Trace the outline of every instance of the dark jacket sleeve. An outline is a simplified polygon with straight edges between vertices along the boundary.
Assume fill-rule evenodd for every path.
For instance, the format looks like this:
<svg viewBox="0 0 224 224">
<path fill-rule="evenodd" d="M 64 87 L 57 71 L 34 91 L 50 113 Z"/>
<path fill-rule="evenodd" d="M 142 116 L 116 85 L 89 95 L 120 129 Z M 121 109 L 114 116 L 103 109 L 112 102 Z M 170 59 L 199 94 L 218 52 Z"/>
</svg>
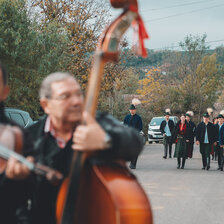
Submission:
<svg viewBox="0 0 224 224">
<path fill-rule="evenodd" d="M 142 150 L 143 149 L 143 145 L 141 137 L 138 131 L 133 128 L 126 126 L 123 125 L 117 120 L 110 115 L 100 113 L 100 115 L 98 112 L 97 119 L 97 120 L 106 132 L 108 133 L 112 140 L 112 145 L 110 149 L 99 152 L 98 155 L 104 157 L 104 159 L 113 160 L 121 159 L 124 160 L 129 161 L 138 156 Z"/>
<path fill-rule="evenodd" d="M 216 124 L 214 126 L 214 138 L 215 142 L 218 142 L 219 140 L 219 126 L 220 125 Z"/>
<path fill-rule="evenodd" d="M 224 145 L 224 125 L 222 125 L 222 127 L 220 129 L 219 144 L 221 145 Z"/>
<path fill-rule="evenodd" d="M 160 126 L 160 130 L 163 136 L 164 132 L 165 133 L 164 129 L 165 125 L 164 126 L 165 122 L 166 121 L 162 121 Z"/>
<path fill-rule="evenodd" d="M 185 133 L 186 140 L 187 140 L 191 142 L 192 140 L 192 130 L 190 124 L 186 123 L 186 135 Z"/>
<path fill-rule="evenodd" d="M 202 123 L 199 123 L 196 129 L 196 141 L 202 142 L 201 141 L 201 136 L 202 132 L 201 134 L 202 130 Z"/>
<path fill-rule="evenodd" d="M 139 117 L 138 125 L 138 129 L 140 132 L 143 128 L 142 120 L 140 116 Z"/>
<path fill-rule="evenodd" d="M 168 123 L 171 134 L 174 128 L 174 122 L 171 120 L 170 119 Z"/>
<path fill-rule="evenodd" d="M 124 124 L 126 125 L 130 124 L 128 122 L 128 114 L 124 119 Z"/>
<path fill-rule="evenodd" d="M 194 143 L 194 139 L 196 134 L 196 127 L 194 122 L 190 121 L 188 125 L 189 125 L 189 139 L 188 140 L 192 143 Z"/>
<path fill-rule="evenodd" d="M 177 136 L 179 129 L 179 122 L 178 122 L 173 129 L 173 132 L 172 130 L 171 134 L 172 141 L 174 144 L 177 138 Z"/>
<path fill-rule="evenodd" d="M 172 130 L 171 134 L 172 142 L 173 143 L 177 142 L 176 141 L 179 130 L 179 128 L 180 120 L 174 127 Z"/>
<path fill-rule="evenodd" d="M 209 137 L 209 143 L 213 144 L 213 143 L 218 141 L 219 135 L 219 128 L 218 124 L 217 126 L 212 123 L 209 123 L 208 129 L 209 129 L 208 131 L 210 136 Z"/>
<path fill-rule="evenodd" d="M 193 134 L 194 138 L 196 135 L 196 126 L 194 122 L 192 122 Z"/>
</svg>

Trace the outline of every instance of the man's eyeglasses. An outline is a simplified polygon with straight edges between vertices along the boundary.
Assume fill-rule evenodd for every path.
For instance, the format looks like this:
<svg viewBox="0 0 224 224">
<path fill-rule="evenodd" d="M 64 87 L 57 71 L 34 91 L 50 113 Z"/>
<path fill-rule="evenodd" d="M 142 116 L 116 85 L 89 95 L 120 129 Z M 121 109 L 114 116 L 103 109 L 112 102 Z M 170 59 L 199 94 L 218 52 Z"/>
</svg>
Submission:
<svg viewBox="0 0 224 224">
<path fill-rule="evenodd" d="M 82 92 L 78 92 L 74 93 L 64 93 L 58 96 L 48 98 L 51 100 L 55 100 L 62 101 L 73 99 L 71 98 L 76 97 L 78 98 L 83 97 Z"/>
</svg>

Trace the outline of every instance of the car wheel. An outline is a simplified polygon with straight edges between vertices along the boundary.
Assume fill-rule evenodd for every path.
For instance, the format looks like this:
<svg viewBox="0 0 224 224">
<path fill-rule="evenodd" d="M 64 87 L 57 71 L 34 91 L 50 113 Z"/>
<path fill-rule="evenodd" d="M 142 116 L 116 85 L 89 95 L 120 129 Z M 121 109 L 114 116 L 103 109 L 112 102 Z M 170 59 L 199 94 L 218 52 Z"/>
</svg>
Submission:
<svg viewBox="0 0 224 224">
<path fill-rule="evenodd" d="M 149 140 L 149 144 L 152 144 L 151 140 L 150 142 Z"/>
<path fill-rule="evenodd" d="M 159 141 L 155 141 L 155 143 L 159 143 Z"/>
</svg>

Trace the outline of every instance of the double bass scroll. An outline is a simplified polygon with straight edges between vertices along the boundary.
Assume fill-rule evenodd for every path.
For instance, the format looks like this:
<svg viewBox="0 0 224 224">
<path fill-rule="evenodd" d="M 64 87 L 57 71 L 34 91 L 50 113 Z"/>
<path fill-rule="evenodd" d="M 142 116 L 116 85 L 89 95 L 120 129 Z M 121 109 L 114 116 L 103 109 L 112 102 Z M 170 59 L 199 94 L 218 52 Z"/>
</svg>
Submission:
<svg viewBox="0 0 224 224">
<path fill-rule="evenodd" d="M 75 152 L 74 155 L 69 176 L 62 185 L 58 195 L 56 214 L 57 220 L 57 224 L 138 224 L 153 224 L 151 207 L 147 196 L 134 175 L 129 171 L 124 162 L 117 162 L 107 165 L 101 165 L 91 164 L 87 159 L 89 155 L 88 153 Z M 117 62 L 119 54 L 119 46 L 120 40 L 126 31 L 131 25 L 134 20 L 139 24 L 139 31 L 143 30 L 145 32 L 139 32 L 140 42 L 141 48 L 144 50 L 143 39 L 147 37 L 141 18 L 138 12 L 138 7 L 137 0 L 111 0 L 111 4 L 116 8 L 124 8 L 123 13 L 113 21 L 100 37 L 94 57 L 88 85 L 84 110 L 95 117 L 99 92 L 105 63 L 110 62 Z M 145 57 L 145 51 L 142 51 Z"/>
</svg>

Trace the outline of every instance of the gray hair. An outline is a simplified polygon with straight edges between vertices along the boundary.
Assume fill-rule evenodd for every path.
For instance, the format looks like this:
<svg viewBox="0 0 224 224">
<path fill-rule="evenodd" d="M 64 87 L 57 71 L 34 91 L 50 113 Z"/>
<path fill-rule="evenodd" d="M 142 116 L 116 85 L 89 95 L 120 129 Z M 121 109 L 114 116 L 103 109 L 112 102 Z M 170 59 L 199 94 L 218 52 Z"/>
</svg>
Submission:
<svg viewBox="0 0 224 224">
<path fill-rule="evenodd" d="M 46 98 L 50 99 L 52 97 L 52 93 L 51 88 L 52 83 L 57 82 L 63 81 L 64 80 L 71 79 L 75 80 L 74 76 L 70 73 L 66 72 L 54 72 L 56 73 L 52 73 L 46 77 L 45 78 L 42 82 L 39 92 L 39 96 L 41 100 L 41 98 Z"/>
</svg>

